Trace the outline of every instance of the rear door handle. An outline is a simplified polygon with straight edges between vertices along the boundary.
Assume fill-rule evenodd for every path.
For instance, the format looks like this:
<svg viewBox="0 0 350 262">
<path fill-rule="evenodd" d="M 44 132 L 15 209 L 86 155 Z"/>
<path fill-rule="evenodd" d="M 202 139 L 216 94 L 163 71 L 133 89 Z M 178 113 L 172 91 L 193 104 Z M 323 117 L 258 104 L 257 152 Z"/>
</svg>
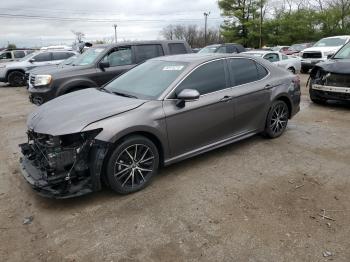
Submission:
<svg viewBox="0 0 350 262">
<path fill-rule="evenodd" d="M 234 98 L 231 96 L 224 96 L 221 100 L 220 98 L 220 102 L 228 102 L 232 100 Z"/>
<path fill-rule="evenodd" d="M 266 84 L 264 88 L 267 89 L 271 89 L 273 86 L 269 84 L 267 84 L 267 86 Z"/>
</svg>

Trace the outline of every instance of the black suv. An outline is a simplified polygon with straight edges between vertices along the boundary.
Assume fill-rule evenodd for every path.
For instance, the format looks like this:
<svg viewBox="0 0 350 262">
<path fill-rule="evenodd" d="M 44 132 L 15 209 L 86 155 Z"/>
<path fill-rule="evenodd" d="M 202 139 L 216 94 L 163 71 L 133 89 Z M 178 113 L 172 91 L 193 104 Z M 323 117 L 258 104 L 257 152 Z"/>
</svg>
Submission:
<svg viewBox="0 0 350 262">
<path fill-rule="evenodd" d="M 34 69 L 29 72 L 28 87 L 30 94 L 30 101 L 35 104 L 39 105 L 61 95 L 81 89 L 93 87 L 100 87 L 136 65 L 143 62 L 148 59 L 160 56 L 169 55 L 192 53 L 190 46 L 184 41 L 144 41 L 142 42 L 127 42 L 118 44 L 106 45 L 98 45 L 88 49 L 71 64 L 60 67 L 52 68 L 53 67 Z"/>
</svg>

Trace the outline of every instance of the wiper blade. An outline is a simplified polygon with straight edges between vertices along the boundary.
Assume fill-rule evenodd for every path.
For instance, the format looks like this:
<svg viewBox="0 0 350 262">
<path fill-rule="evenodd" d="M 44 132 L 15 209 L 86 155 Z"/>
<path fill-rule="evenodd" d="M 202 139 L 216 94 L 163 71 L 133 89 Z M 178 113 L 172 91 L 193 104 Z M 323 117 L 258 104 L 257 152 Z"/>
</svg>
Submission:
<svg viewBox="0 0 350 262">
<path fill-rule="evenodd" d="M 112 93 L 116 94 L 116 95 L 130 98 L 136 98 L 136 99 L 139 97 L 132 95 L 119 92 L 112 91 Z"/>
</svg>

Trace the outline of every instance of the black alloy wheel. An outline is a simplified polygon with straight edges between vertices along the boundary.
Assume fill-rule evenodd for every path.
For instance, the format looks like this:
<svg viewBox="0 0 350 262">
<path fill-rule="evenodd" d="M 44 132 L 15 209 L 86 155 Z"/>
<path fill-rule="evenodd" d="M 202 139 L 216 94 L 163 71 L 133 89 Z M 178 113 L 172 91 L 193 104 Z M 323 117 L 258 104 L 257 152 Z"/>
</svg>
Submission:
<svg viewBox="0 0 350 262">
<path fill-rule="evenodd" d="M 152 141 L 145 137 L 141 136 L 133 136 L 126 139 L 117 146 L 109 159 L 107 167 L 107 177 L 109 184 L 114 191 L 121 194 L 126 194 L 135 192 L 144 188 L 149 184 L 153 176 L 157 173 L 159 162 L 159 154 L 157 148 Z"/>
<path fill-rule="evenodd" d="M 10 85 L 10 86 L 15 87 L 23 86 L 25 85 L 25 81 L 24 77 L 25 77 L 24 73 L 19 71 L 13 71 L 15 72 L 11 72 L 8 77 L 8 81 Z"/>
<path fill-rule="evenodd" d="M 266 135 L 271 138 L 275 138 L 280 136 L 281 135 L 282 135 L 286 128 L 288 123 L 289 114 L 289 110 L 287 104 L 283 101 L 279 100 L 274 102 L 273 103 L 271 107 L 266 121 L 265 132 Z"/>
</svg>

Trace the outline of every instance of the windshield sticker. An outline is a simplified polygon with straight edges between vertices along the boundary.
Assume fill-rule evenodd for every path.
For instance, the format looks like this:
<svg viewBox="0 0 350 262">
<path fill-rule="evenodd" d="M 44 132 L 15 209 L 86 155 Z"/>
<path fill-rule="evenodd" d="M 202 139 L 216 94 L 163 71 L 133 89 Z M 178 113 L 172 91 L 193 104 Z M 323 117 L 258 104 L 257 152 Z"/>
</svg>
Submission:
<svg viewBox="0 0 350 262">
<path fill-rule="evenodd" d="M 163 71 L 178 71 L 182 70 L 184 66 L 165 66 L 163 69 Z"/>
</svg>

